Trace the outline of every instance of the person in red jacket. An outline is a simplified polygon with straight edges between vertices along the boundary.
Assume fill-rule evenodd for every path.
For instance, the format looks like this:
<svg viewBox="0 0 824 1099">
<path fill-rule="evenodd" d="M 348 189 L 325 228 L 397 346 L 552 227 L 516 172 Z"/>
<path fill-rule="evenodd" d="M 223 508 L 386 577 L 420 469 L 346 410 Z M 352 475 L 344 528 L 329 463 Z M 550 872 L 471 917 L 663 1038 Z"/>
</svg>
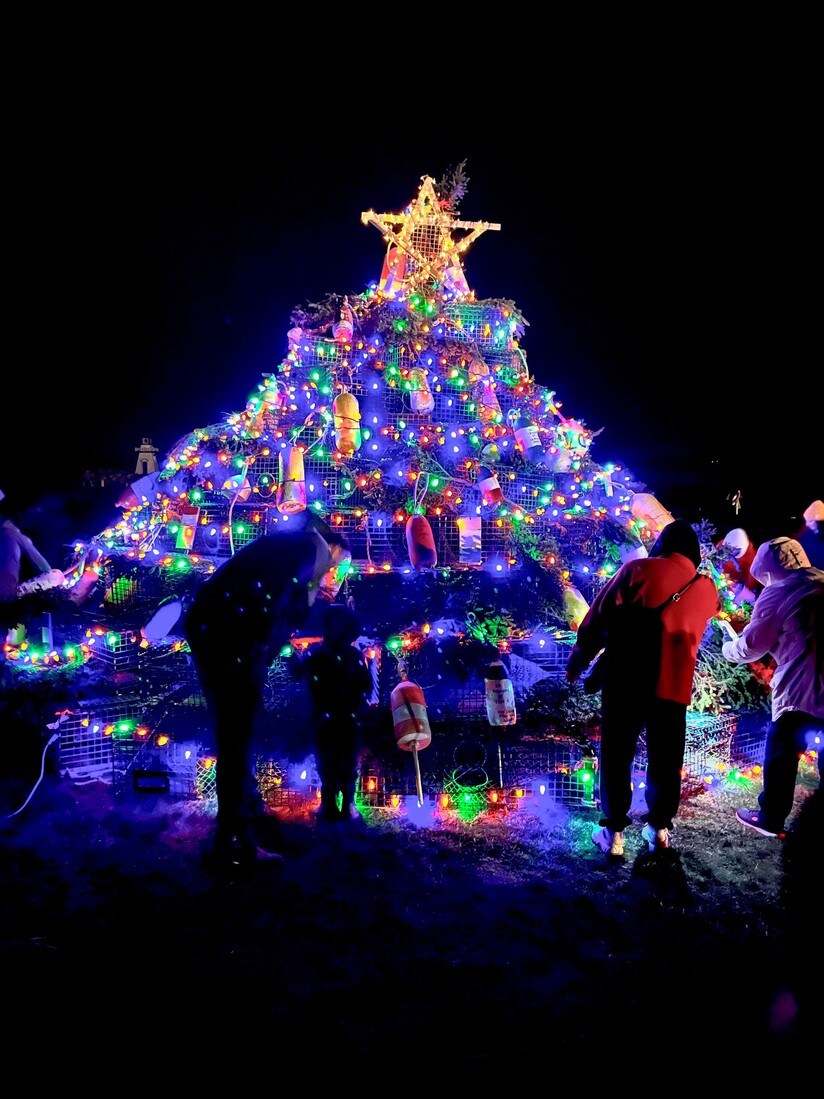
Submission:
<svg viewBox="0 0 824 1099">
<path fill-rule="evenodd" d="M 696 572 L 701 562 L 700 542 L 694 528 L 684 520 L 675 520 L 664 527 L 647 558 L 627 561 L 599 591 L 579 627 L 566 669 L 566 680 L 574 683 L 604 648 L 606 663 L 602 688 L 602 716 L 600 746 L 600 824 L 593 830 L 592 841 L 604 852 L 618 857 L 624 853 L 623 830 L 632 822 L 628 814 L 632 799 L 632 765 L 640 732 L 645 728 L 648 760 L 645 825 L 642 834 L 651 851 L 669 848 L 673 820 L 679 809 L 686 736 L 686 711 L 691 698 L 698 648 L 710 619 L 722 610 L 715 581 Z"/>
</svg>

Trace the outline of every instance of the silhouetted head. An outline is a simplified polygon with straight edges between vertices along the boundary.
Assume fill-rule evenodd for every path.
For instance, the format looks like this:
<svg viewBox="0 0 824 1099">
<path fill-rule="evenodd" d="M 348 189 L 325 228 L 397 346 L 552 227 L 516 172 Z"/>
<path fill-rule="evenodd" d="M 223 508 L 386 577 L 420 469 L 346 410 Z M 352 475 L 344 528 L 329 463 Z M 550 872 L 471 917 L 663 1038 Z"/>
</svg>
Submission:
<svg viewBox="0 0 824 1099">
<path fill-rule="evenodd" d="M 701 562 L 701 550 L 698 535 L 690 524 L 686 520 L 676 519 L 663 528 L 649 553 L 650 557 L 668 556 L 674 553 L 678 553 L 690 559 L 697 569 Z"/>
</svg>

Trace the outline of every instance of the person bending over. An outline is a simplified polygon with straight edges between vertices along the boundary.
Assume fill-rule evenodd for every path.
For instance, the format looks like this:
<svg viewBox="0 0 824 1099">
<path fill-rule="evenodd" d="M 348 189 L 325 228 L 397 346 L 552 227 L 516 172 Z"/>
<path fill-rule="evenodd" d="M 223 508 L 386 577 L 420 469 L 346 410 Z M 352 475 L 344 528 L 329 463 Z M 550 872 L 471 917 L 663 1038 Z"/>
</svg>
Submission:
<svg viewBox="0 0 824 1099">
<path fill-rule="evenodd" d="M 216 869 L 251 866 L 266 853 L 255 843 L 254 820 L 263 810 L 255 779 L 252 743 L 256 720 L 262 710 L 269 667 L 291 635 L 304 624 L 317 597 L 333 601 L 352 559 L 346 538 L 335 532 L 306 529 L 264 535 L 240 549 L 199 587 L 182 626 L 214 723 L 217 755 L 216 774 L 217 814 L 213 857 Z"/>
</svg>

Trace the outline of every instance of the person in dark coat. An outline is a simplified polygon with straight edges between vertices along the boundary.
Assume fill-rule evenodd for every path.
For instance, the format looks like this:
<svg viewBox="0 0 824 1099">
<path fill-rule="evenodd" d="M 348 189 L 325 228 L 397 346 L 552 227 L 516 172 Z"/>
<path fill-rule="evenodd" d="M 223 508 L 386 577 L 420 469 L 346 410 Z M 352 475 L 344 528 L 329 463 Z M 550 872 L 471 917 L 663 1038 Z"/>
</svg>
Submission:
<svg viewBox="0 0 824 1099">
<path fill-rule="evenodd" d="M 702 558 L 697 532 L 685 520 L 674 520 L 662 529 L 648 557 L 626 562 L 599 591 L 579 627 L 566 669 L 567 681 L 575 682 L 605 646 L 606 665 L 602 690 L 602 714 L 600 756 L 600 785 L 601 819 L 592 836 L 593 842 L 608 855 L 623 855 L 623 830 L 632 822 L 628 814 L 632 799 L 632 764 L 641 730 L 645 728 L 648 759 L 644 837 L 651 851 L 669 848 L 673 820 L 679 809 L 686 736 L 686 712 L 691 698 L 698 648 L 710 619 L 721 611 L 717 587 L 710 577 L 696 574 Z M 655 616 L 651 613 L 677 592 L 684 592 Z"/>
<path fill-rule="evenodd" d="M 263 809 L 255 778 L 252 744 L 256 718 L 261 711 L 269 667 L 282 647 L 307 619 L 316 598 L 333 601 L 352 559 L 346 539 L 335 532 L 306 527 L 302 530 L 264 535 L 240 549 L 200 586 L 186 615 L 183 628 L 203 691 L 214 718 L 217 755 L 216 773 L 217 813 L 213 858 L 217 870 L 233 867 L 248 868 L 267 854 L 255 843 L 254 821 Z"/>
<path fill-rule="evenodd" d="M 359 819 L 355 805 L 355 796 L 365 708 L 374 686 L 371 672 L 362 653 L 353 645 L 360 633 L 359 623 L 353 611 L 345 604 L 332 604 L 325 610 L 323 642 L 309 653 L 302 670 L 305 677 L 312 706 L 314 729 L 315 761 L 321 783 L 321 805 L 318 818 L 326 824 Z"/>
</svg>

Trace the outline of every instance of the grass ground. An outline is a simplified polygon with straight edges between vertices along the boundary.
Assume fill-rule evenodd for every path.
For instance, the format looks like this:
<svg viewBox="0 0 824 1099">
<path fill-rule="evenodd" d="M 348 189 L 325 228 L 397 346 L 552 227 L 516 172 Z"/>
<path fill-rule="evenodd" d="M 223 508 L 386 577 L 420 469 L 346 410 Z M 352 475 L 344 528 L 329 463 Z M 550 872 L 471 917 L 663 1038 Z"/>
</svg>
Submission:
<svg viewBox="0 0 824 1099">
<path fill-rule="evenodd" d="M 176 1076 L 207 1088 L 213 1073 L 232 1072 L 233 1086 L 266 1086 L 287 1069 L 309 1088 L 326 1077 L 371 1091 L 462 1083 L 597 1086 L 607 1064 L 638 1072 L 652 1047 L 695 1081 L 794 1055 L 796 1080 L 821 1020 L 814 945 L 821 932 L 820 888 L 821 813 L 816 774 L 806 765 L 799 776 L 793 825 L 784 841 L 766 839 L 738 825 L 733 810 L 753 802 L 759 788 L 718 787 L 684 795 L 672 853 L 650 855 L 635 828 L 627 831 L 624 859 L 607 859 L 589 841 L 598 810 L 554 807 L 542 814 L 518 811 L 462 821 L 450 816 L 421 828 L 379 811 L 361 829 L 324 830 L 307 811 L 271 814 L 263 822 L 284 858 L 235 883 L 215 882 L 206 865 L 214 821 L 200 804 L 145 793 L 115 800 L 107 785 L 46 774 L 22 812 L 20 784 L 1 786 L 0 953 L 7 1007 L 6 1043 L 16 1055 L 39 1033 L 50 1054 L 36 1070 L 76 1071 L 105 1056 L 114 1074 L 170 1085 Z"/>
</svg>

